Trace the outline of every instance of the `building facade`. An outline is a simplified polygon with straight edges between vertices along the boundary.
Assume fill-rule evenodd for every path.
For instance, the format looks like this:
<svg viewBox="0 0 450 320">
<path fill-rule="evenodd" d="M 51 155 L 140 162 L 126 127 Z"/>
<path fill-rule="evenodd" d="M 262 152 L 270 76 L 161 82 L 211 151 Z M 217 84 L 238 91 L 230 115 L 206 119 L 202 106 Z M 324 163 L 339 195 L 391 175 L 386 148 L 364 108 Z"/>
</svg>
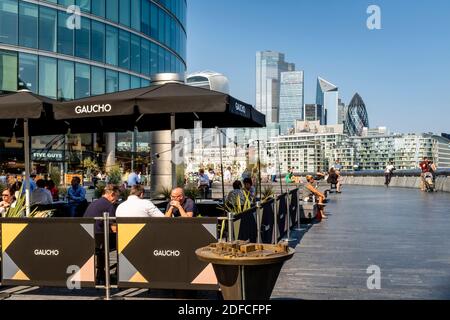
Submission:
<svg viewBox="0 0 450 320">
<path fill-rule="evenodd" d="M 0 0 L 0 92 L 12 92 L 23 89 L 58 100 L 70 100 L 135 88 L 150 86 L 152 75 L 159 73 L 184 73 L 186 69 L 186 16 L 187 4 L 184 0 L 21 0 Z M 67 139 L 81 144 L 80 149 L 96 155 L 103 151 L 104 137 L 88 135 L 80 135 Z M 118 143 L 122 149 L 134 145 L 141 145 L 128 135 L 123 142 L 119 136 Z M 49 145 L 56 137 L 48 137 L 40 140 L 47 142 L 38 145 Z M 49 148 L 57 148 L 52 144 Z M 70 151 L 66 145 L 65 151 Z M 66 153 L 66 163 L 69 158 Z"/>
<path fill-rule="evenodd" d="M 321 122 L 325 125 L 330 124 L 338 124 L 338 112 L 339 112 L 338 108 L 339 94 L 338 87 L 326 80 L 318 76 L 316 94 L 316 104 L 324 107 L 324 120 Z"/>
<path fill-rule="evenodd" d="M 279 119 L 281 134 L 287 134 L 288 130 L 295 127 L 295 120 L 303 120 L 304 108 L 304 71 L 293 71 L 291 72 L 282 72 L 281 75 L 280 100 L 280 119 Z"/>
<path fill-rule="evenodd" d="M 354 136 L 361 136 L 364 128 L 369 128 L 369 122 L 368 113 L 365 104 L 360 95 L 357 92 L 353 97 L 350 103 L 347 108 L 347 111 L 345 125 L 345 130 L 349 135 Z"/>
<path fill-rule="evenodd" d="M 325 111 L 323 105 L 313 104 L 305 104 L 304 109 L 304 113 L 303 120 L 308 121 L 319 121 L 321 125 L 325 125 Z"/>
<path fill-rule="evenodd" d="M 271 51 L 262 51 L 256 53 L 256 109 L 266 115 L 266 124 L 279 123 L 280 82 L 282 72 L 295 71 L 295 64 L 286 62 L 285 59 L 285 54 Z"/>
</svg>

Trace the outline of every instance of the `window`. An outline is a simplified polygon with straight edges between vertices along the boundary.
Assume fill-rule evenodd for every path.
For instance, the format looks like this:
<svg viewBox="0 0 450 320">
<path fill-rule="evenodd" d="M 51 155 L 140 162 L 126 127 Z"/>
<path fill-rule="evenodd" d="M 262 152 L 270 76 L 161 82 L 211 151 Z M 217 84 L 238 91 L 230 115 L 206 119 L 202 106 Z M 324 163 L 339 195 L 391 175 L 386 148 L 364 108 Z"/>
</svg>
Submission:
<svg viewBox="0 0 450 320">
<path fill-rule="evenodd" d="M 24 47 L 37 48 L 38 44 L 38 8 L 36 5 L 27 3 L 20 2 L 19 11 L 19 45 Z"/>
<path fill-rule="evenodd" d="M 119 87 L 118 84 L 119 80 L 118 79 L 118 72 L 110 70 L 106 70 L 106 93 L 108 93 L 117 92 Z"/>
<path fill-rule="evenodd" d="M 150 86 L 150 81 L 146 79 L 141 78 L 141 88 L 147 87 Z"/>
<path fill-rule="evenodd" d="M 132 34 L 131 37 L 130 59 L 130 66 L 132 71 L 139 73 L 141 72 L 141 41 L 140 37 L 137 36 Z"/>
<path fill-rule="evenodd" d="M 75 4 L 75 0 L 58 0 L 58 3 L 63 6 L 66 7 L 70 6 Z"/>
<path fill-rule="evenodd" d="M 142 0 L 142 4 L 141 21 L 141 32 L 143 32 L 145 34 L 150 36 L 150 2 L 147 0 Z"/>
<path fill-rule="evenodd" d="M 21 53 L 19 55 L 19 66 L 18 85 L 18 89 L 28 89 L 34 93 L 38 93 L 38 58 L 36 55 Z"/>
<path fill-rule="evenodd" d="M 81 20 L 81 24 L 80 29 L 75 30 L 75 55 L 78 57 L 88 59 L 90 58 L 90 31 L 91 27 L 90 20 L 86 18 L 82 17 Z"/>
<path fill-rule="evenodd" d="M 150 43 L 149 41 L 145 39 L 141 39 L 141 73 L 149 76 L 150 74 Z"/>
<path fill-rule="evenodd" d="M 17 26 L 18 16 L 18 5 L 17 0 L 0 0 L 0 42 L 10 44 L 16 45 L 18 42 L 18 30 Z"/>
<path fill-rule="evenodd" d="M 102 23 L 94 21 L 92 21 L 91 47 L 91 59 L 100 62 L 104 63 L 105 61 L 105 25 Z"/>
<path fill-rule="evenodd" d="M 163 10 L 159 9 L 158 10 L 158 39 L 161 43 L 165 43 L 165 13 Z"/>
<path fill-rule="evenodd" d="M 91 70 L 91 94 L 94 95 L 101 95 L 105 93 L 105 70 L 102 68 L 96 67 L 92 67 Z"/>
<path fill-rule="evenodd" d="M 105 1 L 107 0 L 94 0 L 93 2 L 92 0 L 91 10 L 92 14 L 102 17 L 105 17 Z"/>
<path fill-rule="evenodd" d="M 158 50 L 158 71 L 156 72 L 165 72 L 165 49 L 161 47 L 159 47 Z"/>
<path fill-rule="evenodd" d="M 119 67 L 127 69 L 131 68 L 130 67 L 130 33 L 119 29 Z"/>
<path fill-rule="evenodd" d="M 40 56 L 39 59 L 39 94 L 45 96 L 56 99 L 57 83 L 56 78 L 57 80 L 57 70 L 56 59 Z"/>
<path fill-rule="evenodd" d="M 119 20 L 120 24 L 130 27 L 130 0 L 119 0 Z"/>
<path fill-rule="evenodd" d="M 118 62 L 118 29 L 110 26 L 106 26 L 106 63 L 117 66 Z"/>
<path fill-rule="evenodd" d="M 69 19 L 70 15 L 65 13 L 59 10 L 58 15 L 58 52 L 64 54 L 69 55 L 73 55 L 73 42 L 74 34 L 73 30 L 67 28 L 66 23 L 67 19 Z"/>
<path fill-rule="evenodd" d="M 155 74 L 159 72 L 160 68 L 158 65 L 158 47 L 156 44 L 152 43 L 151 44 L 151 53 L 150 60 L 151 74 Z"/>
<path fill-rule="evenodd" d="M 139 31 L 141 30 L 140 25 L 141 27 L 141 0 L 131 0 L 131 28 L 135 29 L 135 30 Z"/>
<path fill-rule="evenodd" d="M 108 0 L 107 3 L 108 1 L 106 8 L 106 18 L 114 22 L 118 22 L 118 1 L 120 0 Z"/>
<path fill-rule="evenodd" d="M 82 11 L 89 12 L 91 11 L 91 0 L 76 0 L 76 4 L 79 6 Z M 98 2 L 98 0 L 93 0 L 94 2 Z"/>
<path fill-rule="evenodd" d="M 62 60 L 58 60 L 58 100 L 70 100 L 74 99 L 74 63 L 69 61 Z"/>
<path fill-rule="evenodd" d="M 77 63 L 75 69 L 75 99 L 77 99 L 86 97 L 90 96 L 90 66 L 88 65 Z"/>
<path fill-rule="evenodd" d="M 39 26 L 39 49 L 49 51 L 56 52 L 57 18 L 57 11 L 53 9 L 42 7 L 40 7 Z"/>
<path fill-rule="evenodd" d="M 157 39 L 158 39 L 158 10 L 157 6 L 152 3 L 150 13 L 151 11 L 151 20 L 150 18 L 151 24 L 151 32 L 150 34 L 152 38 Z"/>
<path fill-rule="evenodd" d="M 130 88 L 130 75 L 123 73 L 119 73 L 119 91 L 129 90 Z"/>
<path fill-rule="evenodd" d="M 4 51 L 0 50 L 0 90 L 7 91 L 17 91 L 17 54 L 12 52 Z"/>
<path fill-rule="evenodd" d="M 135 76 L 131 76 L 131 89 L 136 89 L 141 87 L 141 80 L 140 78 Z"/>
</svg>

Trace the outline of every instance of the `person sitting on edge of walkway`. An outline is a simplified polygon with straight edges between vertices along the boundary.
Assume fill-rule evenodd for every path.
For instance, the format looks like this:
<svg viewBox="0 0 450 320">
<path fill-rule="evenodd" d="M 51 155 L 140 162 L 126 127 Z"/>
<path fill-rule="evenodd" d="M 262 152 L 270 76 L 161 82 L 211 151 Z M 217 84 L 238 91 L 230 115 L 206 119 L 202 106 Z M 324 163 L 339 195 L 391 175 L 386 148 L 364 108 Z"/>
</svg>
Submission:
<svg viewBox="0 0 450 320">
<path fill-rule="evenodd" d="M 421 180 L 421 190 L 424 191 L 426 190 L 426 186 L 425 177 L 424 178 L 425 173 L 431 172 L 430 162 L 428 159 L 428 157 L 424 157 L 422 162 L 421 160 L 420 164 L 419 162 L 419 166 L 421 170 L 421 176 L 420 174 Z"/>
<path fill-rule="evenodd" d="M 388 187 L 391 181 L 391 179 L 395 170 L 396 170 L 394 166 L 392 161 L 389 161 L 388 165 L 386 166 L 384 176 L 385 174 L 385 183 L 386 187 Z"/>
<path fill-rule="evenodd" d="M 171 200 L 167 207 L 165 215 L 167 217 L 193 217 L 197 213 L 195 203 L 192 199 L 186 197 L 183 188 L 178 187 L 172 190 L 171 195 Z"/>
<path fill-rule="evenodd" d="M 341 193 L 341 184 L 339 180 L 339 175 L 340 177 L 339 171 L 335 170 L 332 166 L 332 168 L 330 168 L 329 174 L 327 180 L 327 182 L 333 185 L 336 185 L 336 191 L 337 193 Z"/>
<path fill-rule="evenodd" d="M 318 190 L 315 186 L 315 181 L 313 177 L 314 176 L 308 175 L 306 177 L 307 182 L 304 186 L 303 194 L 303 198 L 307 199 L 307 201 L 312 201 L 313 196 L 315 196 L 316 200 L 317 205 L 318 204 L 318 214 L 317 218 L 320 222 L 323 219 L 327 218 L 324 212 L 324 205 L 323 203 L 325 199 L 325 195 Z"/>
<path fill-rule="evenodd" d="M 166 217 L 150 200 L 143 199 L 145 190 L 143 186 L 139 185 L 134 185 L 131 189 L 127 200 L 120 204 L 117 208 L 116 213 L 116 217 Z"/>
</svg>

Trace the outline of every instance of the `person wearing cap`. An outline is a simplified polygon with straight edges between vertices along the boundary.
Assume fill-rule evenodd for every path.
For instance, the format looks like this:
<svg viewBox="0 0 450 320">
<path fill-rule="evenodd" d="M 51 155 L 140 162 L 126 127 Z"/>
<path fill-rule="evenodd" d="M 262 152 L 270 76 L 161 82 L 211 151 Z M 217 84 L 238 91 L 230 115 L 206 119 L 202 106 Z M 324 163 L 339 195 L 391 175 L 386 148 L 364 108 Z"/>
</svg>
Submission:
<svg viewBox="0 0 450 320">
<path fill-rule="evenodd" d="M 327 218 L 324 212 L 324 207 L 323 203 L 325 199 L 325 195 L 318 190 L 315 186 L 315 181 L 312 175 L 307 175 L 306 178 L 307 182 L 304 186 L 303 195 L 304 198 L 308 198 L 309 202 L 313 196 L 315 196 L 317 204 L 318 204 L 318 214 L 317 218 L 320 222 L 323 219 Z"/>
</svg>

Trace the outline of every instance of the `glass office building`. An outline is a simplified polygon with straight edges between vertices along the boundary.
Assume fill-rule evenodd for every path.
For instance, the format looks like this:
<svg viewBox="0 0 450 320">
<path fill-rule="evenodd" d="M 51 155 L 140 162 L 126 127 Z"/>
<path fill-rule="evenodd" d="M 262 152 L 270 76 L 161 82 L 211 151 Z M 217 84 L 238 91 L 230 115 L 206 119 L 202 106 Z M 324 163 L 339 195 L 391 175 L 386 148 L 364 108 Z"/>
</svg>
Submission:
<svg viewBox="0 0 450 320">
<path fill-rule="evenodd" d="M 282 135 L 286 133 L 291 129 L 294 129 L 296 120 L 303 120 L 304 110 L 304 75 L 303 71 L 294 71 L 292 72 L 282 72 L 281 75 L 280 98 L 280 117 L 279 121 Z"/>
<path fill-rule="evenodd" d="M 186 0 L 54 0 L 40 1 L 0 0 L 0 91 L 7 92 L 27 89 L 38 94 L 61 100 L 69 100 L 118 91 L 148 86 L 151 82 L 151 75 L 163 72 L 184 73 L 186 66 Z"/>
<path fill-rule="evenodd" d="M 0 0 L 0 94 L 26 89 L 41 95 L 60 100 L 69 100 L 147 86 L 151 85 L 152 75 L 159 73 L 184 73 L 186 69 L 186 16 L 187 4 L 185 0 Z M 32 143 L 32 151 L 41 149 L 50 145 L 51 150 L 65 152 L 62 162 L 69 163 L 69 171 L 82 161 L 87 155 L 94 155 L 101 164 L 106 142 L 102 135 L 86 134 L 87 135 L 66 136 L 62 144 L 52 142 L 60 139 L 56 137 L 41 137 Z M 130 152 L 136 151 L 136 159 L 140 150 L 148 152 L 148 134 L 133 135 L 124 133 L 117 135 L 116 147 L 118 160 L 121 163 L 120 156 L 130 159 Z M 23 151 L 19 149 L 19 145 L 0 139 L 0 165 L 23 161 Z"/>
</svg>

